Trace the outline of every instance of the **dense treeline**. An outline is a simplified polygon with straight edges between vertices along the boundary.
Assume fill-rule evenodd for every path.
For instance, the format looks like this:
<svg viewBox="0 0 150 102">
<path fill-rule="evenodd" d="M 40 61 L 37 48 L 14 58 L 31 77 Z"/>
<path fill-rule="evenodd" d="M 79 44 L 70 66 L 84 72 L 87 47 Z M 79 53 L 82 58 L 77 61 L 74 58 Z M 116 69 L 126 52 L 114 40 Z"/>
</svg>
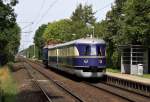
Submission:
<svg viewBox="0 0 150 102">
<path fill-rule="evenodd" d="M 20 42 L 20 27 L 17 25 L 16 20 L 16 13 L 15 15 L 13 7 L 19 2 L 16 0 L 9 0 L 11 1 L 7 0 L 0 0 L 0 65 L 4 65 L 5 64 L 9 61 L 13 60 L 14 58 L 14 53 L 15 55 L 18 51 L 18 49 Z"/>
<path fill-rule="evenodd" d="M 92 33 L 93 28 L 94 26 L 95 37 L 102 38 L 107 42 L 107 62 L 108 66 L 114 67 L 112 66 L 119 67 L 120 65 L 120 56 L 118 51 L 117 48 L 118 45 L 127 44 L 142 44 L 148 47 L 149 47 L 150 43 L 148 40 L 150 39 L 150 0 L 139 0 L 116 0 L 112 7 L 111 11 L 107 11 L 106 19 L 99 22 L 96 22 L 96 18 L 94 16 L 94 12 L 92 9 L 92 5 L 78 5 L 75 11 L 74 11 L 69 19 L 65 19 L 49 23 L 46 25 L 42 25 L 37 31 L 35 35 L 35 39 L 34 41 L 37 46 L 38 44 L 38 48 L 42 48 L 44 41 L 55 40 L 64 42 L 76 39 L 83 37 L 85 37 Z M 42 39 L 42 44 L 39 45 L 37 39 Z M 42 30 L 40 29 L 43 28 Z"/>
</svg>

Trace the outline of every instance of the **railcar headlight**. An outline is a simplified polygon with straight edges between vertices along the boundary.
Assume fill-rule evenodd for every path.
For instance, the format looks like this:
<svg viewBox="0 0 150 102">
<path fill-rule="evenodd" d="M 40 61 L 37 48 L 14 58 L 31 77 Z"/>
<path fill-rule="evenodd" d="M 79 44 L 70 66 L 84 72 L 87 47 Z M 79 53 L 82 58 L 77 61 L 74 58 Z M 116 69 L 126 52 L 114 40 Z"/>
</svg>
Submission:
<svg viewBox="0 0 150 102">
<path fill-rule="evenodd" d="M 85 58 L 84 63 L 88 63 L 88 60 L 86 59 Z"/>
<path fill-rule="evenodd" d="M 99 63 L 101 64 L 102 63 L 102 59 L 99 59 Z"/>
</svg>

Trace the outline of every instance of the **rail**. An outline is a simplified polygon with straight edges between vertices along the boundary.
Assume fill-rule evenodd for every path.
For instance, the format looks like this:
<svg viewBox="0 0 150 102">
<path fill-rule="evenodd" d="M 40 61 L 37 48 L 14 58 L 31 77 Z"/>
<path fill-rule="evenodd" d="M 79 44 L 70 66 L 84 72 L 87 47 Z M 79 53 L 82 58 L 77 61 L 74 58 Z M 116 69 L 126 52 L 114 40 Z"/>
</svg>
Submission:
<svg viewBox="0 0 150 102">
<path fill-rule="evenodd" d="M 31 77 L 32 81 L 34 84 L 36 86 L 40 89 L 43 94 L 48 101 L 49 102 L 53 102 L 46 92 L 38 83 L 38 82 L 27 68 L 25 67 L 29 76 Z M 24 64 L 24 66 L 25 66 L 25 65 Z"/>
<path fill-rule="evenodd" d="M 105 80 L 102 82 L 104 83 L 111 86 L 122 89 L 122 90 L 132 92 L 130 93 L 134 93 L 142 96 L 147 97 L 149 98 L 150 96 L 150 85 L 142 83 L 140 83 L 128 80 L 118 78 L 111 76 L 104 75 L 106 76 L 104 76 Z M 36 63 L 32 61 L 31 62 L 39 65 L 39 63 Z M 124 98 L 127 98 L 123 96 L 121 96 Z M 116 94 L 117 96 L 117 93 Z"/>
<path fill-rule="evenodd" d="M 73 92 L 62 85 L 60 84 L 62 83 L 57 82 L 59 81 L 54 80 L 48 75 L 44 74 L 46 73 L 41 70 L 35 67 L 35 69 L 47 78 L 56 85 L 62 89 L 66 92 L 77 100 L 77 102 L 87 102 L 85 101 L 79 96 L 74 92 Z M 29 65 L 33 67 L 32 64 L 29 63 L 35 63 L 31 61 L 30 62 L 26 61 Z M 36 62 L 36 64 L 37 64 L 37 63 Z"/>
</svg>

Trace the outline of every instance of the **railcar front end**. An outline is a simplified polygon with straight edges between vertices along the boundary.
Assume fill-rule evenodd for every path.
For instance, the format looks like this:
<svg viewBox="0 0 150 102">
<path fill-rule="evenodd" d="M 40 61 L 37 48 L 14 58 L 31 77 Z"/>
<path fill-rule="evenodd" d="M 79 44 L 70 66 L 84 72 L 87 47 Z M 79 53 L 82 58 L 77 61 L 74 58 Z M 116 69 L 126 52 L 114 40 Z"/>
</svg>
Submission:
<svg viewBox="0 0 150 102">
<path fill-rule="evenodd" d="M 104 44 L 99 43 L 95 44 L 89 43 L 91 44 L 77 44 L 76 46 L 79 52 L 79 56 L 76 57 L 74 63 L 74 68 L 76 69 L 75 71 L 77 75 L 77 76 L 84 77 L 102 77 L 104 75 L 106 66 L 106 58 L 105 49 L 106 45 Z"/>
</svg>

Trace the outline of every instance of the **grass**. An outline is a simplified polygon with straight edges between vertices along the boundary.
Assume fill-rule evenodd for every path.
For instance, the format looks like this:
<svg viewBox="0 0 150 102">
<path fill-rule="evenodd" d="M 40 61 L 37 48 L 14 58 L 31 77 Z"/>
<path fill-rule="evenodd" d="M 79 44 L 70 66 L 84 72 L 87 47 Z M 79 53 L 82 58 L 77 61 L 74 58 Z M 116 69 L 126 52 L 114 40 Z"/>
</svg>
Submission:
<svg viewBox="0 0 150 102">
<path fill-rule="evenodd" d="M 120 70 L 118 69 L 110 68 L 106 68 L 106 72 L 119 73 L 120 73 Z"/>
<path fill-rule="evenodd" d="M 150 74 L 145 74 L 141 77 L 150 79 Z"/>
<path fill-rule="evenodd" d="M 15 102 L 17 93 L 17 89 L 16 84 L 12 77 L 11 73 L 8 67 L 9 66 L 3 66 L 5 67 L 1 67 L 0 70 L 0 83 L 1 81 L 0 86 L 1 90 L 2 88 L 3 93 L 1 94 L 3 94 L 4 102 Z"/>
</svg>

